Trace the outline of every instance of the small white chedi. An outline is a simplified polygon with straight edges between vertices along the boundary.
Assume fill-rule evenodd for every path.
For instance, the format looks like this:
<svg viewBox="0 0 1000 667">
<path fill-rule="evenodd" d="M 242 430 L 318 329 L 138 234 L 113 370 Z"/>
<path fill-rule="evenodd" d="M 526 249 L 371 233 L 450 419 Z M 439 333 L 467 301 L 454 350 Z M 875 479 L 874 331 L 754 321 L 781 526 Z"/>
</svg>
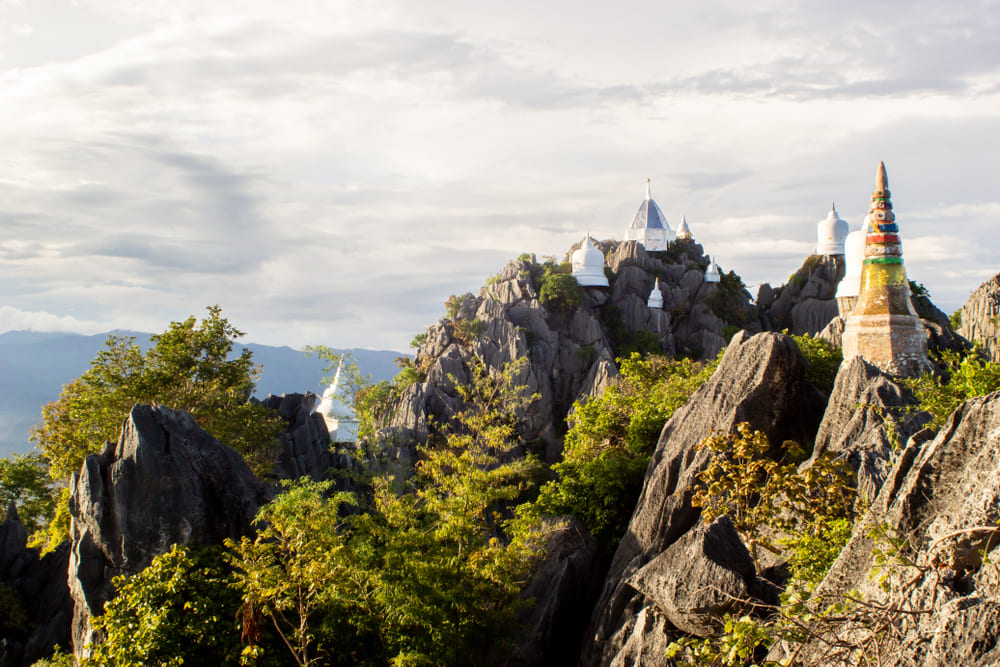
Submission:
<svg viewBox="0 0 1000 667">
<path fill-rule="evenodd" d="M 662 309 L 663 305 L 663 297 L 659 282 L 659 278 L 656 277 L 654 285 L 649 295 L 647 302 L 647 307 L 654 309 Z"/>
<path fill-rule="evenodd" d="M 580 247 L 571 256 L 572 275 L 582 287 L 608 287 L 609 283 L 604 271 L 605 258 L 602 252 L 594 246 L 588 233 Z"/>
<path fill-rule="evenodd" d="M 667 249 L 668 243 L 674 240 L 674 235 L 669 226 L 665 217 L 659 207 L 651 196 L 651 186 L 647 178 L 646 198 L 639 208 L 626 232 L 625 241 L 636 241 L 642 244 L 647 251 L 663 251 Z"/>
<path fill-rule="evenodd" d="M 344 443 L 355 442 L 357 438 L 359 423 L 350 407 L 344 401 L 340 392 L 340 381 L 343 362 L 342 360 L 337 368 L 333 382 L 324 392 L 320 403 L 314 410 L 323 417 L 328 429 L 331 443 Z"/>
<path fill-rule="evenodd" d="M 710 256 L 710 262 L 705 271 L 704 280 L 707 283 L 720 283 L 720 273 L 719 268 L 713 257 Z"/>
<path fill-rule="evenodd" d="M 676 233 L 676 240 L 692 240 L 693 238 L 690 228 L 686 220 L 686 216 L 682 216 L 682 221 L 679 226 Z"/>
<path fill-rule="evenodd" d="M 817 224 L 817 243 L 814 254 L 824 256 L 845 255 L 845 241 L 850 230 L 848 223 L 839 217 L 833 204 L 828 216 Z"/>
</svg>

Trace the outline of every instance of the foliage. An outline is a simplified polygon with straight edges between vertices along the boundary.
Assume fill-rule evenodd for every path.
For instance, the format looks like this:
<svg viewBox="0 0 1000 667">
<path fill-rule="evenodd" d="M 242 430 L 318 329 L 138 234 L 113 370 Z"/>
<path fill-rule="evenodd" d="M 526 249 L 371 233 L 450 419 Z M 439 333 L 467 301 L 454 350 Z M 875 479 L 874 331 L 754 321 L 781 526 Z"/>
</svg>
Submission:
<svg viewBox="0 0 1000 667">
<path fill-rule="evenodd" d="M 838 370 L 843 358 L 841 350 L 838 346 L 834 346 L 825 341 L 807 334 L 791 336 L 798 346 L 800 351 L 807 360 L 806 379 L 826 394 L 831 394 Z"/>
<path fill-rule="evenodd" d="M 610 551 L 624 532 L 632 509 L 641 489 L 642 478 L 664 423 L 715 370 L 718 361 L 701 363 L 658 356 L 643 357 L 636 353 L 620 361 L 621 379 L 598 396 L 575 404 L 569 418 L 571 427 L 566 435 L 563 460 L 552 467 L 558 478 L 545 484 L 530 512 L 543 516 L 573 515 L 582 521 L 605 549 Z"/>
<path fill-rule="evenodd" d="M 472 319 L 464 319 L 454 322 L 453 329 L 455 337 L 461 342 L 466 345 L 471 345 L 478 336 L 482 333 L 484 326 L 484 322 L 477 317 Z"/>
<path fill-rule="evenodd" d="M 232 586 L 234 580 L 231 572 L 222 564 L 219 547 L 195 549 L 175 544 L 169 551 L 156 557 L 150 566 L 131 577 L 117 576 L 113 582 L 118 594 L 105 605 L 104 615 L 92 619 L 95 630 L 106 633 L 106 640 L 94 648 L 93 658 L 83 664 L 104 667 L 158 665 L 241 665 L 241 623 L 237 616 L 240 595 Z"/>
<path fill-rule="evenodd" d="M 470 292 L 459 296 L 455 295 L 450 295 L 444 304 L 446 309 L 446 315 L 447 319 L 452 320 L 458 319 L 461 311 L 463 307 L 470 299 L 474 298 Z"/>
<path fill-rule="evenodd" d="M 543 266 L 543 272 L 539 280 L 538 291 L 540 303 L 557 312 L 569 314 L 582 303 L 584 293 L 578 282 L 570 273 L 570 266 L 566 263 L 559 265 L 549 262 Z"/>
<path fill-rule="evenodd" d="M 746 318 L 744 310 L 747 300 L 745 293 L 745 287 L 740 277 L 733 271 L 720 272 L 720 280 L 705 301 L 714 314 L 722 320 L 724 324 L 733 325 L 742 325 Z"/>
<path fill-rule="evenodd" d="M 74 667 L 76 663 L 72 652 L 64 652 L 61 647 L 58 645 L 54 647 L 53 654 L 47 658 L 43 658 L 33 663 L 32 667 Z"/>
<path fill-rule="evenodd" d="M 915 378 L 903 379 L 904 385 L 912 391 L 919 403 L 919 408 L 932 414 L 933 418 L 929 425 L 934 428 L 939 428 L 951 413 L 963 402 L 972 397 L 986 395 L 1000 388 L 1000 364 L 983 359 L 975 351 L 961 359 L 958 353 L 951 351 L 943 351 L 941 361 L 946 373 L 944 377 L 927 373 Z"/>
<path fill-rule="evenodd" d="M 414 336 L 414 337 L 409 344 L 410 348 L 417 350 L 423 345 L 426 340 L 428 335 L 427 332 L 423 332 Z"/>
<path fill-rule="evenodd" d="M 923 297 L 930 298 L 930 294 L 927 288 L 921 283 L 916 283 L 915 281 L 909 280 L 908 282 L 911 295 L 914 297 Z"/>
<path fill-rule="evenodd" d="M 692 496 L 692 504 L 702 508 L 703 520 L 708 521 L 727 513 L 757 563 L 759 546 L 777 552 L 777 546 L 766 537 L 765 529 L 784 531 L 797 549 L 803 536 L 816 536 L 826 530 L 828 521 L 838 519 L 854 520 L 854 472 L 848 464 L 824 453 L 800 472 L 797 466 L 806 454 L 798 444 L 790 441 L 783 442 L 781 461 L 768 456 L 771 447 L 764 433 L 754 430 L 745 422 L 737 425 L 735 433 L 709 437 L 697 446 L 714 454 L 707 468 L 698 475 L 700 484 Z"/>
<path fill-rule="evenodd" d="M 536 463 L 513 455 L 522 410 L 535 399 L 514 381 L 523 372 L 523 361 L 491 375 L 481 363 L 473 365 L 471 382 L 458 388 L 465 405 L 439 443 L 421 449 L 416 475 L 405 482 L 387 477 L 376 478 L 368 511 L 345 513 L 340 510 L 354 502 L 343 493 L 327 497 L 329 485 L 307 481 L 292 484 L 257 516 L 262 529 L 256 538 L 231 544 L 230 562 L 236 567 L 243 596 L 243 618 L 264 618 L 274 626 L 297 664 L 427 665 L 476 663 L 503 637 L 507 624 L 513 621 L 518 589 L 538 551 L 541 538 L 537 520 L 505 520 L 505 508 L 525 494 Z"/>
<path fill-rule="evenodd" d="M 962 308 L 960 308 L 955 311 L 949 317 L 949 321 L 953 330 L 957 331 L 961 328 L 962 324 Z"/>
<path fill-rule="evenodd" d="M 43 422 L 32 430 L 32 439 L 48 460 L 53 478 L 62 479 L 79 470 L 87 454 L 99 452 L 106 441 L 116 441 L 123 420 L 136 403 L 154 403 L 190 412 L 204 429 L 216 438 L 240 451 L 257 474 L 267 472 L 274 461 L 276 437 L 281 428 L 280 420 L 266 409 L 248 401 L 258 374 L 250 351 L 246 349 L 237 358 L 229 359 L 235 339 L 244 335 L 223 318 L 219 306 L 208 307 L 209 314 L 199 324 L 194 317 L 172 323 L 164 333 L 150 337 L 154 345 L 144 354 L 133 338 L 111 335 L 89 369 L 79 378 L 65 385 L 59 399 L 43 407 Z"/>
<path fill-rule="evenodd" d="M 355 575 L 350 568 L 350 558 L 345 556 L 346 538 L 341 532 L 343 522 L 340 516 L 341 505 L 354 503 L 346 493 L 324 497 L 332 482 L 317 483 L 305 478 L 297 483 L 286 483 L 285 491 L 258 512 L 256 522 L 261 527 L 253 541 L 245 536 L 238 543 L 228 540 L 226 544 L 232 551 L 227 558 L 236 570 L 236 586 L 242 593 L 243 606 L 240 614 L 255 626 L 261 617 L 269 620 L 298 665 L 307 667 L 317 661 L 322 650 L 316 645 L 315 622 L 315 617 L 334 612 L 351 612 L 357 605 Z M 255 654 L 255 637 L 251 637 L 248 653 Z"/>
<path fill-rule="evenodd" d="M 0 511 L 5 511 L 12 500 L 16 504 L 19 517 L 28 534 L 33 534 L 49 522 L 54 514 L 57 500 L 57 492 L 48 471 L 48 465 L 42 456 L 36 453 L 24 455 L 14 454 L 7 458 L 0 459 Z"/>
</svg>

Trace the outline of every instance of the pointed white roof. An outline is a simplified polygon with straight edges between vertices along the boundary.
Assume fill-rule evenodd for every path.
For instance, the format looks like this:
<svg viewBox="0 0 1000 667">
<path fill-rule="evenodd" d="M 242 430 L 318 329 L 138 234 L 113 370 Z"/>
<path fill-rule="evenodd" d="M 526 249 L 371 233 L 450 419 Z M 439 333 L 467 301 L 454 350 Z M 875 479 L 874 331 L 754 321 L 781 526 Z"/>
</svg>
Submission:
<svg viewBox="0 0 1000 667">
<path fill-rule="evenodd" d="M 686 220 L 686 216 L 682 216 L 682 221 L 679 226 L 676 233 L 676 239 L 691 239 L 692 237 L 691 231 Z"/>
<path fill-rule="evenodd" d="M 833 203 L 831 209 L 826 218 L 817 224 L 817 242 L 815 254 L 820 255 L 843 255 L 845 251 L 845 241 L 850 231 L 848 223 L 839 217 Z"/>
<path fill-rule="evenodd" d="M 711 282 L 716 283 L 720 282 L 720 273 L 719 268 L 713 257 L 710 256 L 710 264 L 706 269 L 704 278 L 705 282 Z"/>
<path fill-rule="evenodd" d="M 662 211 L 651 196 L 651 185 L 649 179 L 647 179 L 646 197 L 640 206 L 634 217 L 629 229 L 633 230 L 650 229 L 658 229 L 671 230 Z"/>
<path fill-rule="evenodd" d="M 655 309 L 659 309 L 663 307 L 663 298 L 658 276 L 656 277 L 655 282 L 647 301 L 647 307 Z"/>
</svg>

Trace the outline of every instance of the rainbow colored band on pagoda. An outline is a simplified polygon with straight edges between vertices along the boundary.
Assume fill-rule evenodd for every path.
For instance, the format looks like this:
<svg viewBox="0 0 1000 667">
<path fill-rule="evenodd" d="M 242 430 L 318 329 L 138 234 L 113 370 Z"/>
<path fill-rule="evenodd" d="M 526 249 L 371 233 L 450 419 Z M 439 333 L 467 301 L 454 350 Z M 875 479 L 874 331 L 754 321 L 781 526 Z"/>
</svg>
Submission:
<svg viewBox="0 0 1000 667">
<path fill-rule="evenodd" d="M 885 233 L 898 233 L 898 226 L 894 223 L 872 223 L 877 229 L 878 232 Z"/>
<path fill-rule="evenodd" d="M 898 234 L 870 234 L 866 236 L 866 242 L 869 243 L 895 244 L 899 244 L 900 240 Z"/>
<path fill-rule="evenodd" d="M 902 258 L 897 256 L 895 257 L 882 256 L 878 257 L 870 257 L 863 260 L 863 264 L 902 264 Z"/>
</svg>

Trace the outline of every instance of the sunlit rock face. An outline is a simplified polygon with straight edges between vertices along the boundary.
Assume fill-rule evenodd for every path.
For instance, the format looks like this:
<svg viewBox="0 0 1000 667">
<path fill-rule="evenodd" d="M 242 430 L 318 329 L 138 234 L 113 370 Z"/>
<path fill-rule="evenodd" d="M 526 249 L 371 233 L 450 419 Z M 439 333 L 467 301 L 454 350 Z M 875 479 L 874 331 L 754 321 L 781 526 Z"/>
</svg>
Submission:
<svg viewBox="0 0 1000 667">
<path fill-rule="evenodd" d="M 902 258 L 902 249 L 893 211 L 884 164 L 880 162 L 870 206 L 860 289 L 857 304 L 846 320 L 843 338 L 843 355 L 845 360 L 858 356 L 887 372 L 898 375 L 916 375 L 928 367 L 926 334 L 910 302 L 910 291 Z"/>
</svg>

